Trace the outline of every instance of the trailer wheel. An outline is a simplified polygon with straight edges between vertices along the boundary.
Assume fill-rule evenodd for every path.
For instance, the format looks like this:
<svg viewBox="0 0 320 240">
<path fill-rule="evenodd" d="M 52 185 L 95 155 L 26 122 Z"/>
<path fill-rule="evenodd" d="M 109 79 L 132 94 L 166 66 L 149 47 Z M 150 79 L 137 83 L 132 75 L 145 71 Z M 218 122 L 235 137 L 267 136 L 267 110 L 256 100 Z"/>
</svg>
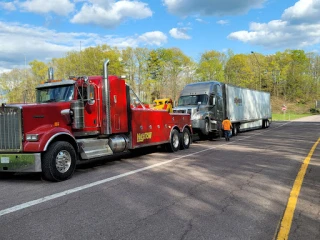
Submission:
<svg viewBox="0 0 320 240">
<path fill-rule="evenodd" d="M 178 151 L 180 147 L 180 143 L 179 132 L 175 129 L 173 129 L 170 136 L 170 143 L 166 144 L 166 150 L 169 152 L 174 152 Z"/>
<path fill-rule="evenodd" d="M 42 170 L 43 178 L 50 181 L 63 181 L 69 179 L 73 174 L 76 167 L 76 155 L 75 151 L 73 147 L 70 143 L 61 141 L 57 141 L 52 144 L 47 151 L 43 154 L 42 159 Z"/>
<path fill-rule="evenodd" d="M 269 128 L 270 124 L 269 120 L 265 120 L 265 128 Z"/>
<path fill-rule="evenodd" d="M 182 133 L 181 135 L 180 142 L 180 148 L 181 150 L 186 149 L 188 149 L 190 145 L 191 141 L 191 137 L 190 132 L 187 128 L 185 128 Z"/>
</svg>

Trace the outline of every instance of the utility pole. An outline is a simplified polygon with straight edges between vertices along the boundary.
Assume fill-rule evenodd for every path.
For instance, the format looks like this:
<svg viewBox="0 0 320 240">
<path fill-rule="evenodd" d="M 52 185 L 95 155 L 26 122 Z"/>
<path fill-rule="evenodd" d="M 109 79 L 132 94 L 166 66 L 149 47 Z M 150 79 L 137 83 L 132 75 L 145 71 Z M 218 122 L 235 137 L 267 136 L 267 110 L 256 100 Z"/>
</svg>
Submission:
<svg viewBox="0 0 320 240">
<path fill-rule="evenodd" d="M 82 71 L 82 65 L 81 52 L 82 48 L 81 50 L 81 40 L 80 43 L 80 56 L 79 63 L 80 61 L 79 65 L 80 64 L 79 68 L 80 66 L 80 70 L 78 74 L 81 73 L 81 76 L 83 74 Z"/>
<path fill-rule="evenodd" d="M 28 84 L 27 79 L 26 64 L 26 56 L 24 53 L 24 61 L 25 59 L 24 64 L 24 76 L 25 74 L 24 79 L 24 81 L 26 85 L 25 84 L 25 89 L 23 95 L 23 102 L 26 103 L 27 101 L 27 94 Z"/>
<path fill-rule="evenodd" d="M 259 77 L 260 91 L 262 87 L 261 84 L 261 66 L 255 53 L 256 52 L 251 51 L 251 52 L 254 56 L 258 64 L 259 72 Z"/>
</svg>

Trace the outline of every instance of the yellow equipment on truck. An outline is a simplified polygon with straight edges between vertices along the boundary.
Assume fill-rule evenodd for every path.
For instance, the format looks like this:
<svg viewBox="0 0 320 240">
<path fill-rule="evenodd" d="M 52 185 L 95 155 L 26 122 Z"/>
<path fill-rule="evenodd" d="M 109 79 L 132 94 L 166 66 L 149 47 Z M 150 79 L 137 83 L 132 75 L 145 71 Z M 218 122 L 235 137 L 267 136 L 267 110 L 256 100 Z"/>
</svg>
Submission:
<svg viewBox="0 0 320 240">
<path fill-rule="evenodd" d="M 171 98 L 165 98 L 163 99 L 156 99 L 152 102 L 156 105 L 152 108 L 155 109 L 160 109 L 167 110 L 167 112 L 172 113 L 173 111 L 173 102 Z"/>
</svg>

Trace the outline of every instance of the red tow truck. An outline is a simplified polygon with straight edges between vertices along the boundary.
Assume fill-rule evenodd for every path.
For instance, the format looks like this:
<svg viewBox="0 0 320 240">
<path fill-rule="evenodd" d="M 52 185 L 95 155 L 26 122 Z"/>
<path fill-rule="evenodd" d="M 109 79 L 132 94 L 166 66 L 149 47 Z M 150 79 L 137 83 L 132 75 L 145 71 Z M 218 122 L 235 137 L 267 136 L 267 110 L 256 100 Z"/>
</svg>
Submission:
<svg viewBox="0 0 320 240">
<path fill-rule="evenodd" d="M 155 110 L 144 106 L 129 86 L 125 83 L 125 79 L 114 76 L 108 76 L 108 60 L 106 60 L 103 67 L 103 76 L 93 76 L 62 80 L 53 80 L 53 73 L 50 69 L 48 81 L 36 87 L 37 102 L 33 104 L 1 104 L 0 109 L 0 174 L 19 172 L 42 172 L 43 178 L 50 181 L 62 181 L 68 179 L 73 175 L 77 162 L 108 156 L 120 153 L 132 151 L 139 148 L 157 145 L 164 145 L 167 151 L 173 152 L 190 147 L 192 128 L 189 114 L 175 113 L 169 113 L 164 110 Z"/>
</svg>

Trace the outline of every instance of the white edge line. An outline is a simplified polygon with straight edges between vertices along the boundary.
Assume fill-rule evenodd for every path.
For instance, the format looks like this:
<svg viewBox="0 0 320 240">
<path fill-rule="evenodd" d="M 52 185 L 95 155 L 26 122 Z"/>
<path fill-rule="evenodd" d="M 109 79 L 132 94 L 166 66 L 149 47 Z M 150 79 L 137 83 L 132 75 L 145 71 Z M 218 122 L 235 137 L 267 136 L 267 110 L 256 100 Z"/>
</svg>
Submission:
<svg viewBox="0 0 320 240">
<path fill-rule="evenodd" d="M 0 217 L 4 215 L 18 211 L 35 205 L 49 201 L 55 199 L 80 191 L 108 182 L 134 174 L 140 172 L 148 170 L 159 166 L 164 165 L 177 160 L 203 152 L 216 148 L 222 145 L 231 144 L 229 143 L 225 143 L 217 146 L 214 146 L 197 152 L 185 155 L 163 162 L 155 164 L 142 168 L 128 172 L 108 178 L 101 180 L 88 184 L 78 187 L 71 189 L 58 193 L 47 196 L 34 200 L 5 209 L 0 211 Z M 261 134 L 263 133 L 258 133 L 253 135 L 239 139 L 237 139 L 237 141 Z M 269 131 L 283 126 L 291 122 L 288 122 L 274 128 L 267 130 Z"/>
</svg>

